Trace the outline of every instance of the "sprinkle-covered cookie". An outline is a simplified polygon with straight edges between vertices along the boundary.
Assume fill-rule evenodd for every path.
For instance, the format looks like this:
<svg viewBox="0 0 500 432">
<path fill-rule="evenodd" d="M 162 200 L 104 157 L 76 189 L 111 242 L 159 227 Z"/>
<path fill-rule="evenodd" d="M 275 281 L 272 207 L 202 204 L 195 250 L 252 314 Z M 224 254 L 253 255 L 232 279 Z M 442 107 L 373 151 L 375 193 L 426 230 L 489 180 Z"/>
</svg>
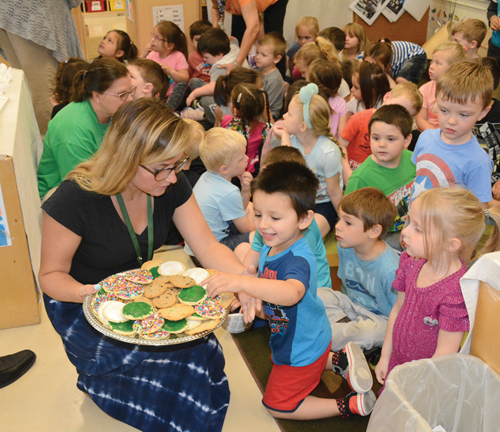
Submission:
<svg viewBox="0 0 500 432">
<path fill-rule="evenodd" d="M 123 335 L 128 336 L 134 335 L 135 333 L 133 329 L 133 325 L 134 321 L 132 320 L 127 320 L 127 321 L 120 323 L 116 323 L 110 322 L 109 324 L 111 328 L 115 333 Z"/>
<path fill-rule="evenodd" d="M 207 296 L 207 292 L 202 286 L 196 285 L 189 288 L 184 289 L 177 294 L 178 299 L 182 303 L 190 305 L 195 305 L 203 301 Z"/>
<path fill-rule="evenodd" d="M 208 271 L 202 268 L 192 268 L 188 269 L 183 272 L 183 276 L 188 276 L 194 279 L 197 285 L 200 285 L 202 281 L 203 281 L 209 277 L 209 275 Z"/>
<path fill-rule="evenodd" d="M 167 339 L 170 335 L 170 333 L 162 329 L 152 333 L 148 333 L 140 334 L 140 338 L 147 340 L 158 340 Z"/>
<path fill-rule="evenodd" d="M 132 302 L 125 305 L 121 313 L 127 318 L 133 320 L 144 319 L 152 315 L 155 309 L 149 304 L 144 302 Z"/>
<path fill-rule="evenodd" d="M 133 323 L 133 327 L 134 331 L 138 334 L 146 334 L 153 333 L 161 329 L 164 323 L 164 319 L 155 311 L 150 317 L 141 320 L 137 320 Z"/>
<path fill-rule="evenodd" d="M 188 335 L 193 335 L 204 331 L 213 330 L 219 324 L 220 320 L 221 319 L 216 319 L 212 320 L 208 320 L 203 322 L 197 327 L 191 330 L 187 330 L 184 332 Z"/>
<path fill-rule="evenodd" d="M 117 283 L 113 289 L 113 293 L 119 298 L 125 300 L 132 300 L 144 294 L 144 286 L 140 284 L 135 283 L 125 280 L 121 282 Z"/>
<path fill-rule="evenodd" d="M 103 289 L 107 292 L 112 292 L 115 288 L 116 287 L 121 285 L 125 283 L 125 277 L 124 279 L 123 275 L 120 275 L 116 274 L 118 275 L 112 275 L 108 277 L 103 281 L 100 284 L 102 288 Z"/>
<path fill-rule="evenodd" d="M 219 319 L 223 317 L 225 313 L 225 309 L 220 303 L 220 302 L 211 298 L 206 298 L 203 302 L 195 306 L 195 312 L 201 316 L 210 319 L 214 320 Z"/>
<path fill-rule="evenodd" d="M 164 318 L 173 321 L 178 321 L 183 319 L 193 314 L 194 310 L 193 306 L 188 305 L 179 303 L 173 306 L 168 308 L 161 309 L 157 312 Z"/>
<path fill-rule="evenodd" d="M 152 284 L 147 285 L 144 289 L 144 296 L 151 299 L 159 296 L 164 293 L 167 289 L 172 286 L 169 282 L 170 277 L 166 276 L 160 276 L 154 280 Z"/>
<path fill-rule="evenodd" d="M 162 329 L 169 332 L 173 334 L 183 333 L 185 329 L 186 330 L 188 326 L 188 322 L 186 319 L 182 319 L 178 321 L 165 320 Z"/>
<path fill-rule="evenodd" d="M 158 269 L 158 273 L 161 275 L 167 276 L 178 275 L 182 274 L 186 269 L 184 265 L 182 263 L 175 261 L 168 261 L 160 265 Z"/>
<path fill-rule="evenodd" d="M 158 297 L 152 299 L 153 305 L 158 308 L 161 309 L 170 307 L 176 304 L 177 300 L 176 295 L 172 292 L 168 290 Z"/>
<path fill-rule="evenodd" d="M 101 304 L 107 301 L 114 300 L 118 300 L 118 298 L 115 294 L 111 292 L 106 292 L 102 287 L 92 300 L 91 305 L 91 309 L 95 316 L 99 315 L 98 314 L 98 311 Z"/>
<path fill-rule="evenodd" d="M 139 269 L 135 270 L 132 270 L 125 273 L 124 278 L 129 281 L 135 283 L 147 285 L 147 284 L 151 284 L 153 281 L 153 277 L 151 273 L 147 270 L 144 270 Z"/>
<path fill-rule="evenodd" d="M 175 275 L 170 277 L 170 283 L 175 287 L 183 289 L 191 287 L 195 285 L 196 281 L 192 278 L 188 276 L 179 275 Z"/>
</svg>

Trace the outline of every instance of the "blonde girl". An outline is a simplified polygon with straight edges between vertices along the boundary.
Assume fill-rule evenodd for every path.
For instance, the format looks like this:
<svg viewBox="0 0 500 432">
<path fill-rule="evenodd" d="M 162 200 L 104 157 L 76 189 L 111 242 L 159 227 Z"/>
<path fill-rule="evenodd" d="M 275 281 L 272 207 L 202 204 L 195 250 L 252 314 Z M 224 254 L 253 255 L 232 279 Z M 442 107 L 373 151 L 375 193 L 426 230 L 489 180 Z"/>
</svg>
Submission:
<svg viewBox="0 0 500 432">
<path fill-rule="evenodd" d="M 128 34 L 121 30 L 116 29 L 108 32 L 100 43 L 98 47 L 99 58 L 115 59 L 123 63 L 129 60 L 135 59 L 139 53 L 137 47 L 133 42 Z"/>
<path fill-rule="evenodd" d="M 402 241 L 406 249 L 401 255 L 400 264 L 393 287 L 399 292 L 396 303 L 389 317 L 381 358 L 376 368 L 376 377 L 382 385 L 392 369 L 401 364 L 414 360 L 439 356 L 458 352 L 465 332 L 469 330 L 469 319 L 460 286 L 460 279 L 465 273 L 473 251 L 483 233 L 485 226 L 484 212 L 480 201 L 470 192 L 457 187 L 451 188 L 436 188 L 423 192 L 412 204 L 408 218 L 409 222 L 402 232 Z M 500 215 L 498 209 L 491 209 L 490 212 Z M 495 224 L 500 221 L 500 217 L 494 217 Z M 494 229 L 498 235 L 498 225 Z M 498 246 L 498 236 L 489 245 L 496 240 Z"/>
<path fill-rule="evenodd" d="M 323 238 L 334 228 L 337 218 L 337 209 L 342 196 L 343 183 L 342 176 L 342 153 L 335 138 L 330 130 L 330 107 L 324 98 L 318 95 L 319 90 L 317 84 L 309 84 L 300 90 L 299 94 L 294 96 L 288 107 L 288 111 L 284 116 L 284 121 L 280 131 L 275 131 L 277 135 L 281 135 L 282 145 L 288 145 L 299 149 L 306 160 L 306 164 L 316 175 L 320 182 L 316 197 L 315 219 L 320 229 Z"/>
<path fill-rule="evenodd" d="M 290 76 L 295 80 L 301 79 L 302 77 L 301 73 L 294 67 L 294 58 L 297 52 L 306 44 L 315 41 L 319 33 L 319 23 L 317 17 L 305 16 L 299 20 L 295 28 L 295 34 L 296 40 L 289 49 L 286 54 L 288 58 L 288 68 L 290 72 Z"/>
<path fill-rule="evenodd" d="M 423 131 L 427 129 L 438 129 L 439 127 L 437 116 L 435 109 L 436 97 L 436 87 L 437 81 L 450 65 L 456 62 L 462 61 L 466 59 L 466 52 L 462 45 L 456 42 L 445 42 L 436 47 L 432 56 L 432 61 L 429 67 L 429 73 L 430 81 L 419 88 L 423 98 L 423 106 L 416 118 L 416 122 L 419 130 Z"/>
<path fill-rule="evenodd" d="M 343 29 L 346 39 L 344 48 L 339 55 L 341 61 L 349 59 L 350 60 L 364 60 L 364 51 L 369 42 L 363 27 L 359 24 L 355 23 L 348 23 Z"/>
<path fill-rule="evenodd" d="M 167 98 L 171 96 L 178 82 L 188 82 L 189 78 L 188 65 L 187 60 L 188 58 L 186 37 L 182 31 L 175 23 L 168 21 L 162 21 L 155 26 L 154 31 L 151 35 L 151 40 L 144 51 L 142 56 L 157 62 L 161 65 L 163 70 L 170 78 L 170 87 L 167 93 Z M 178 101 L 169 105 L 175 108 Z"/>
<path fill-rule="evenodd" d="M 360 63 L 359 71 L 353 74 L 352 79 L 352 83 L 351 94 L 353 97 L 347 104 L 349 110 L 352 114 L 372 108 L 379 108 L 382 104 L 384 95 L 390 91 L 390 84 L 386 75 L 380 66 L 364 61 Z"/>
<path fill-rule="evenodd" d="M 335 138 L 339 136 L 347 123 L 350 113 L 347 104 L 343 98 L 337 95 L 342 81 L 342 72 L 338 62 L 316 60 L 311 63 L 308 73 L 308 81 L 317 85 L 320 91 L 322 91 L 326 96 L 331 109 L 330 122 L 330 129 Z"/>
</svg>

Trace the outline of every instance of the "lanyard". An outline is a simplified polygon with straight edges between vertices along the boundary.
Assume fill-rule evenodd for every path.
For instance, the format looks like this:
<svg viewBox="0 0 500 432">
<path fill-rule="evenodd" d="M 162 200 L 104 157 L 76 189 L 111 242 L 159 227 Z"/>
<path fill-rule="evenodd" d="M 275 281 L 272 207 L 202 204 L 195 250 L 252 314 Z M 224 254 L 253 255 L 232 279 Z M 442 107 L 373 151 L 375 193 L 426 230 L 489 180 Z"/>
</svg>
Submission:
<svg viewBox="0 0 500 432">
<path fill-rule="evenodd" d="M 143 259 L 141 253 L 137 236 L 134 230 L 121 194 L 117 194 L 116 197 L 133 243 L 136 251 L 137 256 L 137 260 L 141 266 L 143 263 Z M 148 252 L 147 261 L 152 260 L 153 250 L 153 224 L 152 201 L 151 196 L 147 194 L 147 205 L 148 227 Z"/>
</svg>

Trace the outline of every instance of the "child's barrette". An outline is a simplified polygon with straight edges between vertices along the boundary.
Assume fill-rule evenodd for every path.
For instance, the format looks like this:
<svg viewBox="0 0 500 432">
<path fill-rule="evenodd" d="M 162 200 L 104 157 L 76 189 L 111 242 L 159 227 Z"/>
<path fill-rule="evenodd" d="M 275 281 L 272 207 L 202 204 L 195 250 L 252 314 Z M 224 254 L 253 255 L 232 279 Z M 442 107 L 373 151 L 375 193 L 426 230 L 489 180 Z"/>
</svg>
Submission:
<svg viewBox="0 0 500 432">
<path fill-rule="evenodd" d="M 239 94 L 236 101 L 238 103 L 240 103 L 241 98 L 242 94 L 243 93 L 239 93 Z"/>
<path fill-rule="evenodd" d="M 491 217 L 490 213 L 490 209 L 484 209 L 484 214 L 487 219 L 489 219 Z"/>
<path fill-rule="evenodd" d="M 312 127 L 310 120 L 309 107 L 310 109 L 310 101 L 314 95 L 318 95 L 319 91 L 318 87 L 315 83 L 311 83 L 306 86 L 301 88 L 299 93 L 300 97 L 300 101 L 302 102 L 303 106 L 303 115 L 304 121 L 309 129 L 313 128 Z"/>
</svg>

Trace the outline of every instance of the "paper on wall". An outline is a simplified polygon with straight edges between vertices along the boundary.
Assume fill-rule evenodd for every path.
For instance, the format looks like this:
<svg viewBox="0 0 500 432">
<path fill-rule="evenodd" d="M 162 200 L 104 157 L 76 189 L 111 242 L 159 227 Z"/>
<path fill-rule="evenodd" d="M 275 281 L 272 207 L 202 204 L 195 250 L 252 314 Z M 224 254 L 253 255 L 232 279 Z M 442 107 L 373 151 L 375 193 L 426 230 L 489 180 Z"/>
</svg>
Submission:
<svg viewBox="0 0 500 432">
<path fill-rule="evenodd" d="M 390 22 L 395 22 L 404 14 L 405 10 L 404 8 L 405 0 L 390 0 L 385 9 L 381 12 Z"/>
<path fill-rule="evenodd" d="M 350 7 L 351 11 L 352 10 L 366 22 L 371 26 L 389 2 L 391 0 L 354 0 Z"/>
<path fill-rule="evenodd" d="M 165 6 L 153 7 L 153 16 L 154 26 L 156 26 L 159 22 L 164 21 L 170 21 L 174 23 L 185 33 L 184 24 L 183 5 L 173 5 L 171 6 Z"/>
<path fill-rule="evenodd" d="M 429 7 L 431 3 L 431 0 L 405 0 L 404 7 L 405 10 L 414 17 L 417 21 L 421 21 L 422 18 Z"/>
</svg>

